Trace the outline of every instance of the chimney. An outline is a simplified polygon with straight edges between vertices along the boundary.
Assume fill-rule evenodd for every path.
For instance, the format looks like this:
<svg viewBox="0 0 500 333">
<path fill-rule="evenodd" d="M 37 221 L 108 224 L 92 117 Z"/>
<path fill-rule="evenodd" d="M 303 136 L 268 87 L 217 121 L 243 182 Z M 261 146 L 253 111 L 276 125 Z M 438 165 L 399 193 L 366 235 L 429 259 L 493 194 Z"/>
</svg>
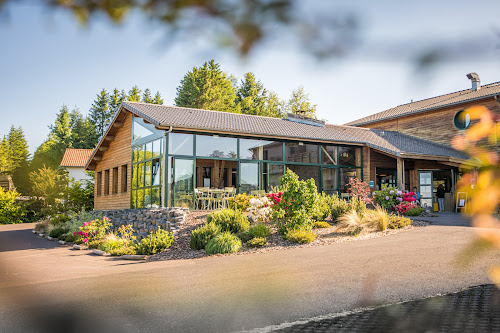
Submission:
<svg viewBox="0 0 500 333">
<path fill-rule="evenodd" d="M 478 91 L 480 88 L 480 78 L 478 74 L 474 72 L 472 72 L 466 75 L 468 79 L 470 79 L 472 83 L 472 91 Z"/>
</svg>

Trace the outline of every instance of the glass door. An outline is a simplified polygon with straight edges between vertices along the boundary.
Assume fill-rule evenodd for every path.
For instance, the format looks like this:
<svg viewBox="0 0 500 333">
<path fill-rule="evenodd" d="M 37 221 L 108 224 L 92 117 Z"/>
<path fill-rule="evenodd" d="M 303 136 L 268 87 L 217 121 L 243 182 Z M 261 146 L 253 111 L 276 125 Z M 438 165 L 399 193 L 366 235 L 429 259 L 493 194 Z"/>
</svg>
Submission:
<svg viewBox="0 0 500 333">
<path fill-rule="evenodd" d="M 259 190 L 259 162 L 240 162 L 239 167 L 239 193 L 244 193 L 251 194 L 251 192 Z"/>
<path fill-rule="evenodd" d="M 194 159 L 174 158 L 172 171 L 173 187 L 172 195 L 173 201 L 175 207 L 188 207 L 193 208 L 194 198 Z"/>
<path fill-rule="evenodd" d="M 433 207 L 433 187 L 432 180 L 433 178 L 432 171 L 419 171 L 419 184 L 420 198 L 420 203 L 422 207 L 429 207 L 432 211 Z"/>
<path fill-rule="evenodd" d="M 338 169 L 332 168 L 322 168 L 323 172 L 322 173 L 322 191 L 328 195 L 337 194 L 338 188 L 338 181 L 337 179 Z"/>
</svg>

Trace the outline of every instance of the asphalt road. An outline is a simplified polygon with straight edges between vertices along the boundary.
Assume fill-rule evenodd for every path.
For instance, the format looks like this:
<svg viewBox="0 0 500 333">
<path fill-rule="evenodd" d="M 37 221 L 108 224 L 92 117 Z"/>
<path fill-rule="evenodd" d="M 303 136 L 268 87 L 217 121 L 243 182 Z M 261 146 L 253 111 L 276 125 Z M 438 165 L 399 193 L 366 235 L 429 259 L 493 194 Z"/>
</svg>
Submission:
<svg viewBox="0 0 500 333">
<path fill-rule="evenodd" d="M 0 332 L 227 332 L 255 328 L 357 308 L 361 306 L 393 302 L 458 291 L 467 287 L 488 283 L 487 267 L 500 259 L 495 253 L 486 253 L 467 270 L 456 269 L 451 263 L 473 236 L 474 230 L 461 222 L 454 226 L 450 223 L 429 226 L 373 239 L 249 255 L 238 255 L 186 260 L 155 262 L 130 262 L 92 255 L 85 251 L 74 251 L 31 234 L 32 225 L 0 226 Z"/>
</svg>

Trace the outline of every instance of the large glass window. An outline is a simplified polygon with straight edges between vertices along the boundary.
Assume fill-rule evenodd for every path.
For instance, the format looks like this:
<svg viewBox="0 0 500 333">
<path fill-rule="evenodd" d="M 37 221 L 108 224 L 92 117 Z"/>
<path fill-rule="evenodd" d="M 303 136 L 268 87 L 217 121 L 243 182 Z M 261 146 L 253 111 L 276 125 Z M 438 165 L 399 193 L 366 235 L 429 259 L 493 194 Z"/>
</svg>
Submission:
<svg viewBox="0 0 500 333">
<path fill-rule="evenodd" d="M 267 152 L 266 157 L 269 157 L 269 153 L 273 146 L 275 146 L 274 150 L 279 150 L 279 155 L 277 156 L 282 156 L 282 144 L 278 142 L 262 140 L 244 139 L 240 139 L 240 159 L 261 160 L 265 159 L 264 156 L 264 149 Z M 278 152 L 271 151 L 271 156 L 276 154 Z"/>
<path fill-rule="evenodd" d="M 163 135 L 163 130 L 157 130 L 154 125 L 145 123 L 143 119 L 139 117 L 133 117 L 133 132 L 132 141 L 149 141 L 149 140 Z M 147 138 L 150 137 L 152 138 Z"/>
<path fill-rule="evenodd" d="M 264 160 L 275 161 L 283 161 L 283 142 L 272 142 L 263 146 L 263 158 Z"/>
<path fill-rule="evenodd" d="M 237 159 L 237 140 L 236 138 L 216 136 L 196 135 L 196 155 L 202 157 L 228 158 Z"/>
<path fill-rule="evenodd" d="M 259 190 L 259 163 L 246 163 L 242 162 L 240 165 L 240 193 L 249 193 L 254 190 Z"/>
<path fill-rule="evenodd" d="M 338 188 L 337 179 L 337 175 L 338 169 L 334 168 L 323 168 L 323 177 L 322 190 L 327 194 L 333 194 L 337 192 Z"/>
<path fill-rule="evenodd" d="M 312 144 L 308 144 L 300 142 L 294 143 L 296 142 L 286 142 L 285 145 L 286 162 L 313 163 L 318 163 L 318 145 Z"/>
<path fill-rule="evenodd" d="M 339 165 L 350 166 L 356 166 L 360 167 L 361 165 L 361 149 L 356 147 L 339 147 Z"/>
<path fill-rule="evenodd" d="M 272 189 L 272 187 L 276 187 L 280 185 L 280 178 L 283 176 L 284 172 L 284 167 L 283 165 L 269 164 L 268 167 L 268 187 L 267 189 L 268 191 Z"/>
<path fill-rule="evenodd" d="M 317 187 L 319 186 L 319 167 L 304 165 L 287 164 L 286 167 L 298 175 L 300 180 L 303 180 L 314 179 Z"/>
<path fill-rule="evenodd" d="M 194 135 L 190 134 L 174 133 L 170 133 L 168 139 L 168 153 L 174 155 L 182 155 L 193 156 L 193 145 Z"/>
<path fill-rule="evenodd" d="M 337 165 L 337 146 L 323 145 L 321 146 L 322 160 L 322 164 Z"/>
</svg>

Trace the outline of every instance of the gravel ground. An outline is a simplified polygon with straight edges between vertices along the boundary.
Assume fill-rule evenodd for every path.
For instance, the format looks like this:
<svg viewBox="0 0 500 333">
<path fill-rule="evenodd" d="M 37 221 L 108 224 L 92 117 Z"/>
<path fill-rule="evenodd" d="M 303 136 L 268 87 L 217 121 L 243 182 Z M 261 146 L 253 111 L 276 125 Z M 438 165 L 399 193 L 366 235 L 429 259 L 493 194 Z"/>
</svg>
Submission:
<svg viewBox="0 0 500 333">
<path fill-rule="evenodd" d="M 420 227 L 426 227 L 430 222 L 413 220 L 411 225 L 401 229 L 388 229 L 383 232 L 376 232 L 363 236 L 350 236 L 336 231 L 336 227 L 333 224 L 331 228 L 313 229 L 313 232 L 318 236 L 314 242 L 306 244 L 295 244 L 283 239 L 277 232 L 278 231 L 270 224 L 267 225 L 272 229 L 272 234 L 267 238 L 268 242 L 266 246 L 259 248 L 251 248 L 244 246 L 238 253 L 213 255 L 216 256 L 241 255 L 266 252 L 284 250 L 295 248 L 318 246 L 336 243 L 369 239 L 385 236 L 407 231 Z M 209 212 L 203 211 L 191 211 L 186 217 L 184 225 L 179 230 L 175 238 L 174 244 L 168 249 L 149 258 L 149 260 L 167 260 L 188 259 L 208 257 L 204 250 L 192 250 L 189 245 L 192 231 L 206 222 L 206 218 Z M 331 223 L 331 219 L 326 221 Z"/>
</svg>

